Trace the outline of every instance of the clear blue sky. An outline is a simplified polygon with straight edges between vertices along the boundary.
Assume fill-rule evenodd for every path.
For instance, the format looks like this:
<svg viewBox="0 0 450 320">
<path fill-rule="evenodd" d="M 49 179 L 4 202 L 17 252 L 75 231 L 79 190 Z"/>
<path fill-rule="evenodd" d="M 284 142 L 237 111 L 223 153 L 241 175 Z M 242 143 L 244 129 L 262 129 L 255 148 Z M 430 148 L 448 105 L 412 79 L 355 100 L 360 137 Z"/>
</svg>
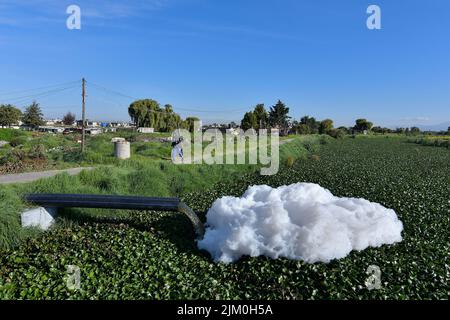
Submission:
<svg viewBox="0 0 450 320">
<path fill-rule="evenodd" d="M 205 110 L 212 112 L 180 112 L 183 116 L 198 115 L 205 121 L 221 121 L 240 120 L 244 109 L 249 109 L 257 103 L 264 103 L 269 107 L 280 98 L 291 108 L 291 116 L 297 119 L 308 114 L 320 119 L 332 117 L 337 125 L 351 125 L 356 118 L 365 117 L 377 124 L 387 126 L 442 123 L 450 120 L 450 0 L 372 0 L 166 0 L 128 1 L 0 0 L 0 104 L 27 94 L 3 95 L 7 93 L 72 81 L 85 77 L 88 81 L 88 118 L 102 120 L 128 120 L 127 107 L 132 99 L 106 93 L 89 85 L 89 81 L 134 97 L 157 99 L 161 104 L 170 103 L 175 108 Z M 38 98 L 47 117 L 60 116 L 69 109 L 80 115 L 80 88 L 74 88 L 61 93 Z M 382 12 L 382 30 L 369 31 L 366 27 L 366 9 L 371 4 L 380 5 Z M 66 7 L 74 3 L 81 7 L 82 30 L 66 29 Z"/>
</svg>

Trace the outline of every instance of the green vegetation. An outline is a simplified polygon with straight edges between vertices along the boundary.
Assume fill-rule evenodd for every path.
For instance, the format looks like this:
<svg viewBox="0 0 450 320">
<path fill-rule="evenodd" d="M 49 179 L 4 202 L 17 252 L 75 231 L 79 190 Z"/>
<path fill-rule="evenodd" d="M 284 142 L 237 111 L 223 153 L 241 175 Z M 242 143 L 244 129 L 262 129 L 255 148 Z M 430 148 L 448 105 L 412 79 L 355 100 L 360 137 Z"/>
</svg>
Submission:
<svg viewBox="0 0 450 320">
<path fill-rule="evenodd" d="M 24 124 L 25 125 L 32 128 L 37 128 L 40 126 L 44 125 L 45 123 L 42 111 L 38 103 L 34 101 L 30 106 L 28 106 L 23 114 L 23 116 L 22 120 Z"/>
<path fill-rule="evenodd" d="M 253 111 L 245 113 L 244 117 L 241 122 L 241 128 L 245 131 L 252 128 L 256 130 L 263 129 L 267 129 L 269 125 L 269 115 L 266 110 L 264 104 L 257 104 L 254 109 Z"/>
<path fill-rule="evenodd" d="M 441 147 L 447 148 L 450 149 L 450 135 L 445 136 L 441 135 L 442 136 L 424 136 L 413 138 L 408 139 L 408 141 L 414 143 L 426 146 Z"/>
<path fill-rule="evenodd" d="M 13 138 L 20 137 L 25 137 L 28 135 L 25 131 L 19 130 L 14 129 L 0 128 L 0 141 L 5 141 L 10 142 Z"/>
<path fill-rule="evenodd" d="M 17 224 L 9 224 L 14 227 L 4 228 L 0 227 L 0 249 L 10 247 L 17 243 L 16 239 L 22 231 L 18 224 L 19 219 L 18 212 L 25 206 L 20 200 L 22 194 L 35 192 L 50 193 L 54 192 L 63 193 L 136 195 L 169 197 L 178 196 L 198 190 L 205 190 L 220 181 L 231 181 L 245 174 L 258 171 L 258 166 L 248 165 L 176 165 L 171 162 L 170 154 L 171 146 L 169 142 L 159 142 L 166 135 L 156 134 L 138 134 L 124 131 L 121 135 L 132 141 L 133 155 L 131 159 L 123 161 L 114 158 L 111 137 L 118 134 L 107 134 L 91 137 L 88 144 L 89 148 L 85 155 L 81 155 L 78 148 L 73 150 L 68 149 L 62 150 L 58 149 L 52 153 L 54 157 L 61 156 L 65 160 L 85 165 L 101 165 L 96 170 L 83 172 L 77 176 L 62 174 L 53 178 L 42 180 L 29 184 L 9 186 L 0 186 L 0 190 L 4 190 L 5 196 L 13 194 L 18 195 L 11 200 L 0 203 L 0 212 L 8 212 L 8 216 L 13 217 L 17 220 Z M 311 136 L 291 142 L 282 146 L 280 152 L 281 160 L 290 156 L 296 158 L 305 158 L 322 139 L 318 136 Z M 37 139 L 28 154 L 35 154 L 36 159 L 41 154 L 39 148 L 43 143 Z M 102 215 L 111 216 L 116 213 L 94 210 L 84 210 L 83 215 Z M 54 141 L 45 135 L 46 147 L 63 143 L 57 139 L 63 139 L 63 136 L 53 136 Z M 12 203 L 18 209 L 11 210 Z"/>
<path fill-rule="evenodd" d="M 76 115 L 74 113 L 68 112 L 69 113 L 65 114 L 62 121 L 64 125 L 69 126 L 73 125 L 75 123 L 76 119 Z"/>
<path fill-rule="evenodd" d="M 292 118 L 288 115 L 289 113 L 289 108 L 280 100 L 278 100 L 278 101 L 274 106 L 270 108 L 268 119 L 270 126 L 274 128 L 278 128 L 281 130 L 287 130 L 289 123 L 289 119 Z"/>
<path fill-rule="evenodd" d="M 134 102 L 129 106 L 128 111 L 129 114 L 136 127 L 151 127 L 155 129 L 155 131 L 162 132 L 171 132 L 178 128 L 183 127 L 184 123 L 178 114 L 174 113 L 172 105 L 166 104 L 162 109 L 157 101 L 150 99 L 145 99 L 143 100 L 138 100 Z"/>
<path fill-rule="evenodd" d="M 273 260 L 264 257 L 243 259 L 232 265 L 214 264 L 206 252 L 197 249 L 192 228 L 188 220 L 179 214 L 160 212 L 116 212 L 97 210 L 67 210 L 58 227 L 28 241 L 21 247 L 4 251 L 0 258 L 0 298 L 47 299 L 253 299 L 367 299 L 448 298 L 448 253 L 449 235 L 450 153 L 446 148 L 429 148 L 406 143 L 404 138 L 359 137 L 355 139 L 335 140 L 331 138 L 320 138 L 321 143 L 287 144 L 282 147 L 309 149 L 305 157 L 296 157 L 292 166 L 283 168 L 277 175 L 264 177 L 254 173 L 241 174 L 239 179 L 221 180 L 219 172 L 199 172 L 217 167 L 194 166 L 190 168 L 182 166 L 147 167 L 139 162 L 128 161 L 116 168 L 107 167 L 73 177 L 63 175 L 26 186 L 1 188 L 0 212 L 9 212 L 8 217 L 2 216 L 0 224 L 9 219 L 8 226 L 14 226 L 14 212 L 19 212 L 21 193 L 30 191 L 93 192 L 158 195 L 177 194 L 204 219 L 206 212 L 214 200 L 225 195 L 240 196 L 249 185 L 262 184 L 277 186 L 303 181 L 318 183 L 338 196 L 362 197 L 394 209 L 404 224 L 403 241 L 393 246 L 385 246 L 352 253 L 344 259 L 333 261 L 329 264 L 311 264 L 283 259 Z M 372 264 L 381 268 L 382 289 L 369 291 L 365 288 L 366 270 Z M 77 265 L 81 271 L 81 291 L 69 291 L 66 286 L 66 265 Z M 171 189 L 166 184 L 172 171 L 175 185 L 179 185 L 179 175 L 183 173 L 188 182 L 182 190 Z"/>
<path fill-rule="evenodd" d="M 373 123 L 368 121 L 369 120 L 363 119 L 357 119 L 356 122 L 354 129 L 359 132 L 368 131 L 372 129 L 373 125 Z"/>
<path fill-rule="evenodd" d="M 9 104 L 5 105 L 0 105 L 0 126 L 5 127 L 10 127 L 18 123 L 22 116 L 22 112 L 17 108 Z"/>
</svg>

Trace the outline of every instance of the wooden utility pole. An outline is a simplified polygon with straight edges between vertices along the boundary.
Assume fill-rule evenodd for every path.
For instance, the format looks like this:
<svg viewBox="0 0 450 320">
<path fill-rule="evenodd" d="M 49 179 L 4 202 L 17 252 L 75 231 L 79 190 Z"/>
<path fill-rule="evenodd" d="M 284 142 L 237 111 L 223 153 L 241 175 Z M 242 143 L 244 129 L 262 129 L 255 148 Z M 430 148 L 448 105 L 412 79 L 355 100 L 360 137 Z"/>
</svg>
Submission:
<svg viewBox="0 0 450 320">
<path fill-rule="evenodd" d="M 85 99 L 86 93 L 85 86 L 86 82 L 84 78 L 82 80 L 82 153 L 86 152 L 85 151 L 86 145 L 86 139 L 85 130 L 86 126 L 85 109 Z"/>
</svg>

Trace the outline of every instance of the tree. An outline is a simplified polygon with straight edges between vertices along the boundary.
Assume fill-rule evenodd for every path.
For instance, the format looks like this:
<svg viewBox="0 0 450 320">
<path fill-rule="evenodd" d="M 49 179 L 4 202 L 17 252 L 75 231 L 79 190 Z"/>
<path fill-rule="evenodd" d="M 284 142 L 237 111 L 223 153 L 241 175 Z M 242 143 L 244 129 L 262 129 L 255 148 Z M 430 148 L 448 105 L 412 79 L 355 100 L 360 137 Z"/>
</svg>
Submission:
<svg viewBox="0 0 450 320">
<path fill-rule="evenodd" d="M 187 117 L 185 121 L 184 122 L 184 127 L 190 131 L 190 132 L 194 132 L 195 128 L 194 124 L 196 123 L 194 122 L 199 122 L 200 120 L 199 118 L 195 117 Z"/>
<path fill-rule="evenodd" d="M 333 120 L 329 119 L 324 119 L 326 120 L 321 121 L 319 125 L 319 133 L 321 134 L 325 134 L 332 129 L 333 129 Z"/>
<path fill-rule="evenodd" d="M 247 112 L 241 122 L 241 128 L 245 131 L 249 129 L 256 129 L 258 125 L 257 123 L 257 119 L 254 113 L 255 112 Z"/>
<path fill-rule="evenodd" d="M 313 117 L 305 116 L 301 118 L 300 123 L 302 125 L 308 126 L 309 130 L 308 134 L 314 134 L 318 133 L 319 129 L 319 122 Z"/>
<path fill-rule="evenodd" d="M 351 128 L 348 128 L 344 126 L 339 126 L 341 127 L 337 128 L 339 130 L 343 132 L 345 133 L 343 134 L 350 134 L 351 132 Z"/>
<path fill-rule="evenodd" d="M 254 115 L 257 123 L 255 129 L 259 130 L 260 129 L 265 129 L 268 127 L 269 121 L 269 116 L 264 106 L 264 104 L 257 104 L 253 112 Z"/>
<path fill-rule="evenodd" d="M 128 111 L 131 118 L 137 127 L 152 127 L 158 130 L 157 125 L 159 121 L 160 112 L 162 111 L 158 102 L 154 100 L 150 99 L 139 100 L 135 101 L 129 106 Z"/>
<path fill-rule="evenodd" d="M 15 124 L 16 124 L 20 121 L 22 114 L 22 112 L 17 108 L 9 104 L 7 105 L 0 105 L 0 126 L 5 127 L 10 127 Z"/>
<path fill-rule="evenodd" d="M 272 127 L 276 127 L 279 129 L 285 129 L 287 128 L 289 124 L 289 119 L 292 118 L 288 116 L 289 112 L 289 110 L 281 100 L 278 100 L 277 104 L 272 107 L 271 108 L 269 114 L 269 123 Z"/>
<path fill-rule="evenodd" d="M 43 114 L 39 105 L 39 104 L 34 101 L 30 106 L 26 108 L 25 112 L 24 112 L 22 120 L 25 125 L 34 128 L 36 128 L 40 126 L 45 124 L 45 122 L 43 118 Z"/>
<path fill-rule="evenodd" d="M 355 130 L 360 132 L 367 131 L 371 130 L 373 126 L 373 123 L 368 121 L 365 119 L 357 119 L 356 122 L 356 124 L 354 128 Z"/>
<path fill-rule="evenodd" d="M 447 130 L 447 134 L 450 134 L 450 125 Z"/>
<path fill-rule="evenodd" d="M 63 118 L 63 124 L 67 126 L 71 126 L 76 120 L 76 115 L 70 112 L 68 112 Z"/>
<path fill-rule="evenodd" d="M 164 105 L 164 110 L 165 114 L 163 115 L 164 120 L 162 125 L 164 128 L 163 132 L 164 131 L 169 132 L 175 131 L 173 130 L 180 128 L 182 125 L 182 121 L 181 117 L 177 114 L 173 112 L 173 107 L 169 104 Z"/>
<path fill-rule="evenodd" d="M 346 132 L 340 129 L 333 129 L 333 128 L 329 130 L 328 129 L 327 134 L 330 136 L 336 139 L 343 139 L 346 134 Z"/>
<path fill-rule="evenodd" d="M 410 130 L 410 134 L 412 135 L 416 135 L 420 134 L 421 131 L 420 130 L 418 127 L 412 127 Z"/>
<path fill-rule="evenodd" d="M 129 114 L 136 127 L 151 127 L 155 129 L 155 131 L 170 132 L 182 126 L 183 122 L 180 116 L 173 111 L 172 105 L 166 104 L 162 109 L 157 101 L 150 99 L 136 100 L 129 106 L 128 111 Z"/>
<path fill-rule="evenodd" d="M 304 135 L 311 134 L 311 130 L 309 126 L 304 124 L 299 123 L 294 129 L 295 130 L 297 134 Z"/>
</svg>

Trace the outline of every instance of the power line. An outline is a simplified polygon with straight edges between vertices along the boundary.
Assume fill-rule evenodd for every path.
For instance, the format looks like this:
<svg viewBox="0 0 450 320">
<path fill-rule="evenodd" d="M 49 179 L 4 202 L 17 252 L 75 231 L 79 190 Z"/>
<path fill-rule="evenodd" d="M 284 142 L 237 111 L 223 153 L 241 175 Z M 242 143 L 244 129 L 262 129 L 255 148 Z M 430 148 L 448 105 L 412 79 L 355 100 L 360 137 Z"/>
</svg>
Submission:
<svg viewBox="0 0 450 320">
<path fill-rule="evenodd" d="M 38 98 L 46 97 L 66 90 L 71 89 L 78 87 L 80 86 L 78 85 L 72 85 L 72 86 L 61 88 L 59 88 L 39 93 L 25 96 L 8 99 L 4 99 L 4 101 L 5 101 L 16 104 L 20 104 L 24 102 Z"/>
<path fill-rule="evenodd" d="M 47 86 L 31 89 L 14 91 L 6 92 L 0 92 L 0 96 L 6 96 L 16 94 L 20 94 L 29 92 L 36 91 L 53 88 L 65 86 L 73 84 L 78 83 L 81 81 L 79 80 L 75 80 L 77 81 L 72 81 L 54 85 Z"/>
<path fill-rule="evenodd" d="M 231 110 L 220 111 L 210 110 L 190 109 L 186 108 L 182 108 L 176 107 L 177 111 L 193 112 L 210 113 L 226 114 L 239 112 L 248 111 L 248 108 L 235 109 Z M 139 100 L 139 98 L 135 97 L 107 88 L 106 87 L 89 81 L 88 84 L 90 84 L 99 89 L 122 97 L 134 100 Z"/>
</svg>

